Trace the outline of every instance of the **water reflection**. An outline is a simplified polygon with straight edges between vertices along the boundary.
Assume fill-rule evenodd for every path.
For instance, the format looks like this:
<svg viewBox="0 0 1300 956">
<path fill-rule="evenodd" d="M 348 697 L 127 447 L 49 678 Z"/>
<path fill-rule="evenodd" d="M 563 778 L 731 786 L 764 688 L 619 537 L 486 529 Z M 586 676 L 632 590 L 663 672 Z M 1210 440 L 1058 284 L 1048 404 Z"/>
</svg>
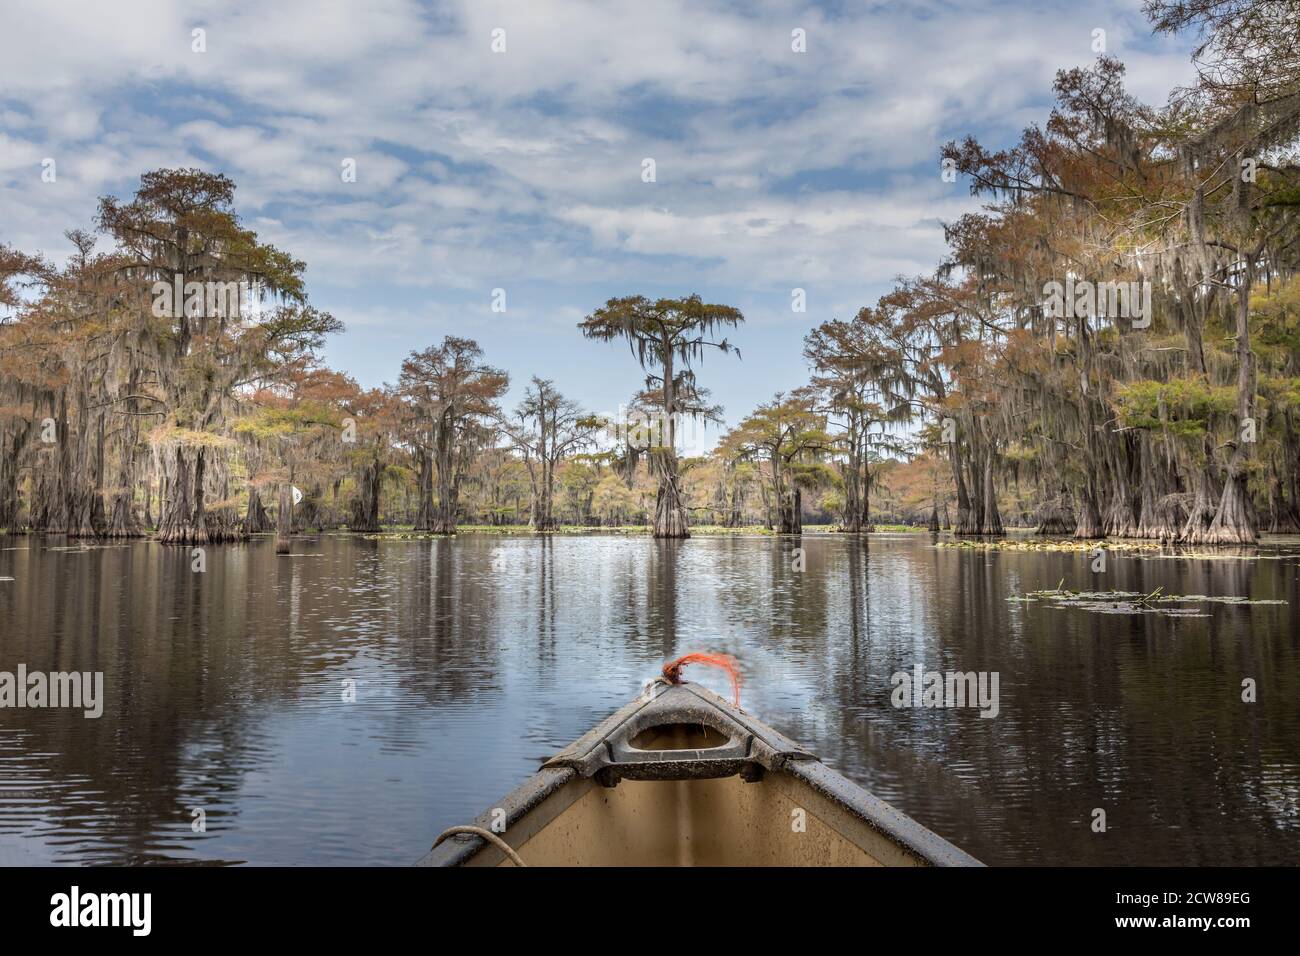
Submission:
<svg viewBox="0 0 1300 956">
<path fill-rule="evenodd" d="M 743 661 L 744 705 L 904 811 L 990 863 L 1295 863 L 1300 849 L 1300 652 L 1294 621 L 1300 559 L 1293 547 L 1215 561 L 1113 552 L 1102 583 L 1083 554 L 935 549 L 928 534 L 869 537 L 697 538 L 682 542 L 614 537 L 463 537 L 433 541 L 303 540 L 292 557 L 275 556 L 270 540 L 209 549 L 206 573 L 192 573 L 188 551 L 141 542 L 89 549 L 58 539 L 0 538 L 0 606 L 0 670 L 104 670 L 106 702 L 100 721 L 62 710 L 0 710 L 0 862 L 404 863 L 414 860 L 441 828 L 474 815 L 529 774 L 538 762 L 626 701 L 666 659 L 693 650 L 730 651 Z M 1112 616 L 1006 599 L 1062 582 L 1068 587 L 1280 598 L 1288 605 L 1206 607 L 1209 617 Z M 929 670 L 998 671 L 1001 715 L 981 720 L 977 710 L 894 709 L 889 676 L 918 664 Z M 1109 833 L 1090 832 L 1092 808 L 1106 808 Z M 1257 681 L 1258 703 L 1241 703 L 1242 679 Z M 204 810 L 206 832 L 192 828 L 194 810 Z"/>
</svg>

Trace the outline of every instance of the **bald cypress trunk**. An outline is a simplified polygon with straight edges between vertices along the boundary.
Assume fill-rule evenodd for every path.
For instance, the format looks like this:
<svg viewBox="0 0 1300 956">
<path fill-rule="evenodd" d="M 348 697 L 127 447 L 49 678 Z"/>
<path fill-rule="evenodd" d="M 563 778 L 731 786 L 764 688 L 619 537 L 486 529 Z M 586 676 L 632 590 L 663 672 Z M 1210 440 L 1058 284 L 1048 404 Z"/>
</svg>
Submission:
<svg viewBox="0 0 1300 956">
<path fill-rule="evenodd" d="M 949 443 L 950 458 L 957 501 L 957 519 L 953 529 L 956 534 L 978 534 L 978 524 L 974 515 L 961 461 L 961 454 L 956 442 Z"/>
<path fill-rule="evenodd" d="M 1074 537 L 1085 539 L 1104 537 L 1101 517 L 1095 494 L 1090 483 L 1085 483 L 1080 495 L 1080 504 L 1077 523 L 1074 533 Z"/>
<path fill-rule="evenodd" d="M 689 538 L 689 532 L 686 511 L 677 473 L 677 460 L 670 447 L 655 451 L 652 458 L 659 473 L 659 478 L 653 527 L 653 538 Z"/>
<path fill-rule="evenodd" d="M 275 548 L 277 554 L 291 554 L 291 544 L 293 515 L 292 482 L 283 482 L 279 487 L 276 528 L 277 532 Z"/>
<path fill-rule="evenodd" d="M 377 458 L 368 462 L 359 476 L 357 494 L 353 501 L 352 515 L 349 524 L 349 529 L 356 532 L 377 532 L 382 530 L 380 522 L 380 494 L 383 470 L 383 463 Z"/>
<path fill-rule="evenodd" d="M 996 488 L 993 476 L 993 454 L 991 449 L 986 449 L 983 466 L 984 501 L 982 511 L 981 533 L 988 535 L 1000 535 L 1004 534 L 1004 529 L 998 506 L 996 494 Z"/>
<path fill-rule="evenodd" d="M 733 483 L 730 493 L 726 525 L 733 528 L 741 526 L 743 517 L 743 498 L 739 483 Z"/>
<path fill-rule="evenodd" d="M 135 495 L 137 480 L 137 442 L 139 431 L 137 412 L 139 404 L 133 397 L 125 401 L 126 418 L 120 427 L 118 439 L 116 443 L 118 463 L 105 534 L 110 537 L 117 538 L 139 537 L 144 534 L 135 506 Z M 138 369 L 132 368 L 124 387 L 126 396 L 136 395 L 140 373 Z"/>
<path fill-rule="evenodd" d="M 153 514 L 153 499 L 154 493 L 152 475 L 150 474 L 145 479 L 143 483 L 144 499 L 145 503 L 144 522 L 145 529 L 152 529 L 155 524 Z M 159 494 L 161 499 L 161 483 L 160 481 Z"/>
<path fill-rule="evenodd" d="M 848 451 L 847 460 L 841 471 L 845 489 L 844 514 L 841 526 L 842 532 L 857 533 L 862 530 L 865 517 L 865 505 L 861 496 L 861 467 L 857 424 L 850 416 L 847 439 Z"/>
<path fill-rule="evenodd" d="M 111 538 L 129 538 L 142 536 L 144 531 L 140 524 L 135 507 L 134 498 L 136 482 L 133 446 L 124 442 L 119 452 L 119 460 L 115 485 L 104 534 Z"/>
<path fill-rule="evenodd" d="M 86 410 L 90 398 L 82 387 L 75 399 L 75 407 L 80 411 L 75 418 L 77 429 L 73 434 L 63 433 L 60 446 L 66 498 L 67 532 L 74 537 L 95 538 L 103 526 L 101 492 L 102 449 L 103 427 L 102 415 L 91 416 Z"/>
<path fill-rule="evenodd" d="M 1255 440 L 1256 422 L 1254 416 L 1256 380 L 1256 364 L 1249 337 L 1249 296 L 1254 283 L 1255 267 L 1254 254 L 1243 255 L 1243 270 L 1237 292 L 1235 353 L 1238 371 L 1236 421 L 1237 433 L 1233 441 L 1224 484 L 1216 513 L 1208 528 L 1195 541 L 1212 544 L 1254 544 L 1258 539 L 1256 514 L 1247 492 L 1247 466 Z"/>
<path fill-rule="evenodd" d="M 862 482 L 861 509 L 859 522 L 861 531 L 870 533 L 874 531 L 874 526 L 871 519 L 870 506 L 870 490 L 871 484 L 868 475 L 864 475 Z"/>
<path fill-rule="evenodd" d="M 244 531 L 249 534 L 262 533 L 270 530 L 272 526 L 258 488 L 250 486 L 247 509 L 243 523 Z"/>
<path fill-rule="evenodd" d="M 449 407 L 442 411 L 442 418 L 435 437 L 435 448 L 438 494 L 438 498 L 433 510 L 431 529 L 433 534 L 455 535 L 458 504 L 458 491 L 455 473 L 455 457 L 454 436 L 455 422 L 453 409 Z"/>
<path fill-rule="evenodd" d="M 1294 501 L 1288 502 L 1283 493 L 1283 480 L 1277 469 L 1276 460 L 1273 465 L 1269 496 L 1269 532 L 1276 534 L 1300 534 L 1300 515 L 1297 515 Z"/>
<path fill-rule="evenodd" d="M 778 507 L 778 523 L 777 532 L 784 534 L 802 534 L 802 515 L 801 490 L 796 487 L 788 491 L 781 492 Z"/>
<path fill-rule="evenodd" d="M 855 462 L 851 456 L 849 461 L 842 471 L 845 489 L 845 495 L 841 531 L 848 533 L 857 533 L 862 530 L 863 510 L 859 494 L 858 470 Z"/>
<path fill-rule="evenodd" d="M 432 460 L 426 449 L 422 447 L 417 451 L 418 480 L 416 512 L 414 522 L 414 531 L 430 531 L 433 527 L 432 484 Z"/>
<path fill-rule="evenodd" d="M 0 431 L 0 529 L 15 531 L 19 526 L 19 502 L 17 484 L 17 457 L 18 447 L 16 441 L 7 441 L 4 433 Z"/>
<path fill-rule="evenodd" d="M 1050 535 L 1065 536 L 1073 533 L 1077 525 L 1070 496 L 1063 486 L 1056 497 L 1045 500 L 1039 508 L 1038 517 L 1038 525 L 1035 533 L 1042 535 Z"/>
<path fill-rule="evenodd" d="M 1117 537 L 1134 537 L 1137 530 L 1139 504 L 1134 493 L 1134 473 L 1130 444 L 1125 436 L 1121 435 L 1117 440 L 1105 442 L 1111 480 L 1110 499 L 1102 519 L 1103 529 L 1107 535 Z"/>
<path fill-rule="evenodd" d="M 1192 477 L 1192 498 L 1187 511 L 1186 521 L 1179 537 L 1183 540 L 1194 543 L 1204 541 L 1204 536 L 1213 520 L 1220 493 L 1216 480 L 1210 470 L 1209 460 L 1212 453 L 1212 441 L 1207 437 L 1205 441 L 1207 461 L 1205 465 L 1196 469 Z"/>
<path fill-rule="evenodd" d="M 665 339 L 662 345 L 663 367 L 663 409 L 667 434 L 663 446 L 653 458 L 658 458 L 659 484 L 656 499 L 656 509 L 652 533 L 655 538 L 689 538 L 688 518 L 677 469 L 675 434 L 675 391 L 673 354 L 670 342 Z"/>
<path fill-rule="evenodd" d="M 46 442 L 44 425 L 38 425 L 41 437 L 37 453 L 37 472 L 31 512 L 31 529 L 40 533 L 65 534 L 69 531 L 72 463 L 64 390 L 60 390 L 57 397 L 50 395 L 49 418 L 54 422 L 53 442 Z"/>
<path fill-rule="evenodd" d="M 136 513 L 133 500 L 134 483 L 128 482 L 124 486 L 126 490 L 119 492 L 114 495 L 105 530 L 105 536 L 111 538 L 126 538 L 139 537 L 144 534 Z"/>
<path fill-rule="evenodd" d="M 164 450 L 161 455 L 166 481 L 166 495 L 162 503 L 156 540 L 163 543 L 190 544 L 208 544 L 209 540 L 204 501 L 205 448 L 194 449 L 178 444 L 173 448 Z"/>
</svg>

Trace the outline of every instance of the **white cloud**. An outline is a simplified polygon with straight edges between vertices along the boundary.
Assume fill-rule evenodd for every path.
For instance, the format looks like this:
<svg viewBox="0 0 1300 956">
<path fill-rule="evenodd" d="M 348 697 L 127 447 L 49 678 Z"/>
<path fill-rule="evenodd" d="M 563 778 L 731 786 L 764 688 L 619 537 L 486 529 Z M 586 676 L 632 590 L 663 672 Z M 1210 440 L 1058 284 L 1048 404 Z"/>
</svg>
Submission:
<svg viewBox="0 0 1300 956">
<path fill-rule="evenodd" d="M 822 302 L 862 300 L 894 275 L 930 269 L 944 250 L 939 224 L 975 206 L 964 187 L 938 181 L 938 150 L 945 140 L 971 132 L 998 144 L 1045 115 L 1055 70 L 1091 61 L 1091 29 L 1105 27 L 1110 49 L 1128 62 L 1135 92 L 1155 101 L 1190 76 L 1185 50 L 1171 40 L 1150 40 L 1136 0 L 1009 5 L 997 1 L 850 4 L 833 14 L 797 0 L 747 3 L 459 0 L 427 6 L 410 0 L 175 3 L 141 0 L 127 7 L 98 0 L 12 0 L 0 45 L 0 238 L 25 248 L 66 251 L 63 229 L 89 226 L 99 194 L 129 194 L 141 171 L 167 165 L 217 166 L 234 177 L 244 221 L 309 264 L 308 286 L 406 297 L 400 308 L 359 311 L 353 324 L 374 331 L 429 315 L 443 299 L 480 301 L 496 285 L 549 284 L 560 301 L 569 287 L 711 286 L 737 300 L 796 281 L 817 284 Z M 581 307 L 538 312 L 535 330 L 572 323 Z M 43 156 L 59 159 L 59 183 L 39 183 Z M 807 31 L 807 54 L 790 51 L 790 30 Z M 357 160 L 357 183 L 340 182 L 340 162 Z M 506 29 L 507 53 L 490 51 L 491 30 Z M 191 52 L 191 29 L 206 30 L 207 53 Z M 640 181 L 644 157 L 656 159 L 658 182 Z"/>
</svg>

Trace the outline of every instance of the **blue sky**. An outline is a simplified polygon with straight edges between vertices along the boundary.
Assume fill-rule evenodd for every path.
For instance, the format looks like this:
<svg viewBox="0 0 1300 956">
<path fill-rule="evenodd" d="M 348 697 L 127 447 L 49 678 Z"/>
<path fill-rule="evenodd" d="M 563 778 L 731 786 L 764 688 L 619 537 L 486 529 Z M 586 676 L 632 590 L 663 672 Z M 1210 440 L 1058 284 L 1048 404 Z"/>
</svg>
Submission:
<svg viewBox="0 0 1300 956">
<path fill-rule="evenodd" d="M 742 308 L 747 324 L 730 335 L 742 357 L 709 355 L 698 370 L 732 424 L 756 404 L 806 381 L 801 339 L 813 325 L 875 301 L 897 275 L 929 272 L 943 254 L 942 224 L 977 206 L 963 183 L 942 183 L 937 158 L 942 143 L 969 133 L 998 146 L 1047 116 L 1054 70 L 1091 62 L 1094 29 L 1105 30 L 1106 51 L 1126 61 L 1133 92 L 1156 103 L 1191 76 L 1185 41 L 1151 37 L 1137 0 L 871 3 L 721 2 L 522 2 L 132 2 L 9 0 L 0 45 L 0 241 L 61 259 L 70 251 L 63 230 L 90 226 L 98 195 L 129 195 L 145 169 L 191 165 L 225 172 L 237 182 L 236 206 L 247 226 L 307 262 L 308 293 L 348 327 L 327 347 L 326 360 L 369 386 L 395 379 L 403 355 L 453 334 L 476 338 L 490 361 L 512 373 L 514 402 L 531 375 L 541 375 L 594 411 L 614 412 L 641 379 L 628 350 L 582 339 L 575 324 L 611 295 L 700 295 Z M 791 312 L 793 288 L 806 289 L 807 313 Z M 41 161 L 56 159 L 57 181 L 41 182 Z M 506 313 L 490 311 L 496 288 L 506 290 Z M 356 160 L 356 182 L 341 181 L 342 162 Z M 655 159 L 656 182 L 641 179 L 645 158 Z M 790 48 L 796 28 L 806 35 L 806 53 Z M 205 52 L 194 52 L 193 30 L 204 29 Z M 706 431 L 692 440 L 699 451 L 717 436 Z M 504 30 L 505 52 L 491 49 L 497 29 Z"/>
</svg>

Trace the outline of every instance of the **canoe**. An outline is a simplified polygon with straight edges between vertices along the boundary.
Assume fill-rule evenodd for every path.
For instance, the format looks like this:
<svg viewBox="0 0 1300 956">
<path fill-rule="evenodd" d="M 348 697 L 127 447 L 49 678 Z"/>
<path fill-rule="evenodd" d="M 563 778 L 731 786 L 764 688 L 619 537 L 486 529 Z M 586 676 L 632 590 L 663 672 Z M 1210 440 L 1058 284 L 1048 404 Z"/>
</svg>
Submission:
<svg viewBox="0 0 1300 956">
<path fill-rule="evenodd" d="M 657 681 L 637 698 L 543 764 L 536 774 L 468 825 L 444 832 L 419 866 L 979 866 L 975 859 L 826 766 L 816 756 L 697 683 Z"/>
</svg>

